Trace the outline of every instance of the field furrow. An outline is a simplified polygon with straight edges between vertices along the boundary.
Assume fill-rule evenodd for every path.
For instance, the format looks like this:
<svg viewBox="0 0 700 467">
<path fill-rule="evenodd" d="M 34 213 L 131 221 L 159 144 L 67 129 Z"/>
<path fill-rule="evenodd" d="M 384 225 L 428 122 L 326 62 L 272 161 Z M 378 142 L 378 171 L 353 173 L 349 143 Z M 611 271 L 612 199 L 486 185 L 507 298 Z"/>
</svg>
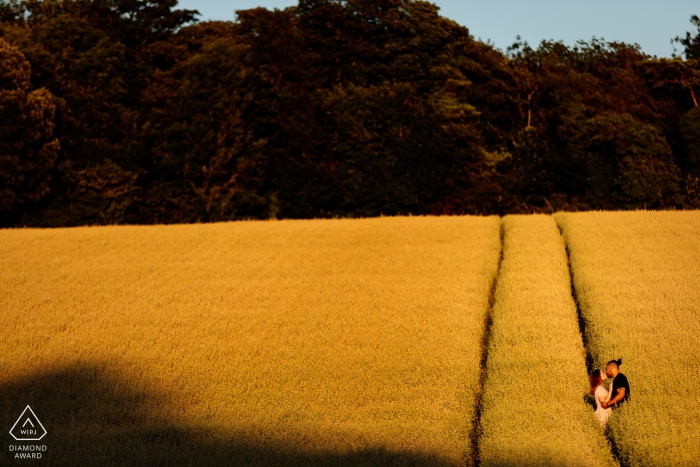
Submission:
<svg viewBox="0 0 700 467">
<path fill-rule="evenodd" d="M 9 428 L 28 403 L 48 429 L 46 457 L 52 465 L 375 465 L 456 466 L 471 463 L 476 396 L 480 389 L 482 342 L 491 289 L 500 253 L 498 217 L 425 217 L 354 220 L 246 222 L 199 225 L 0 230 L 0 426 Z"/>
<path fill-rule="evenodd" d="M 631 466 L 683 466 L 700 465 L 700 274 L 700 211 L 683 212 L 635 212 L 558 214 L 556 218 L 563 231 L 570 253 L 575 287 L 586 326 L 587 339 L 594 364 L 600 367 L 612 359 L 623 358 L 622 372 L 629 378 L 632 399 L 613 413 L 610 423 L 611 436 L 620 452 L 623 464 Z"/>
<path fill-rule="evenodd" d="M 503 219 L 504 239 L 503 257 L 495 293 L 488 349 L 481 420 L 480 457 L 482 466 L 543 466 L 547 465 L 584 466 L 615 465 L 602 430 L 584 399 L 588 389 L 585 355 L 570 286 L 570 279 L 564 242 L 551 216 L 508 216 Z"/>
</svg>

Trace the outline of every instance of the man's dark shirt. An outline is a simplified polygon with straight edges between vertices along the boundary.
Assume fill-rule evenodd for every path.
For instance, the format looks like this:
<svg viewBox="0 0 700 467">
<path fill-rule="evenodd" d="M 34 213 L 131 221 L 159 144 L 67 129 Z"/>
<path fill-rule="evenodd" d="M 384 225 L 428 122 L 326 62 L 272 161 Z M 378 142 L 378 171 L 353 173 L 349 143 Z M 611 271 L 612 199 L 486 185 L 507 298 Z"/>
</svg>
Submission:
<svg viewBox="0 0 700 467">
<path fill-rule="evenodd" d="M 611 399 L 617 396 L 617 390 L 621 388 L 625 388 L 625 395 L 623 399 L 611 407 L 618 407 L 622 403 L 627 401 L 630 397 L 630 389 L 629 385 L 628 380 L 624 374 L 620 373 L 613 379 L 612 387 L 612 391 L 610 395 Z"/>
</svg>

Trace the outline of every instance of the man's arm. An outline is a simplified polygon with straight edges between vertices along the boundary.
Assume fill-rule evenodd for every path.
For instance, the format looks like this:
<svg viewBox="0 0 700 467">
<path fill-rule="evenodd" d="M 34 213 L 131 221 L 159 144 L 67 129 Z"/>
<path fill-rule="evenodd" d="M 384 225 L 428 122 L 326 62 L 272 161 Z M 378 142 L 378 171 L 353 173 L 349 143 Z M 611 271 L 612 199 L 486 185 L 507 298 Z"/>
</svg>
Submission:
<svg viewBox="0 0 700 467">
<path fill-rule="evenodd" d="M 604 402 L 601 404 L 602 408 L 606 409 L 612 406 L 623 399 L 625 397 L 626 389 L 624 388 L 619 388 L 616 393 L 614 397 L 608 402 Z"/>
</svg>

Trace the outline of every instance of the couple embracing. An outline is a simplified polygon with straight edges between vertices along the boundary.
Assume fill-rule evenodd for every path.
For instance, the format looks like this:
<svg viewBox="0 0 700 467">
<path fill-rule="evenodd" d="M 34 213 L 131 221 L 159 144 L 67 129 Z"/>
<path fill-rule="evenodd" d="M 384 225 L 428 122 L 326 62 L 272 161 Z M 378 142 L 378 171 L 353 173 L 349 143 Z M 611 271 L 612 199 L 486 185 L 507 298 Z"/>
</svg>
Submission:
<svg viewBox="0 0 700 467">
<path fill-rule="evenodd" d="M 596 403 L 596 409 L 595 414 L 604 429 L 605 428 L 612 412 L 612 409 L 619 406 L 630 398 L 630 390 L 629 383 L 626 376 L 620 372 L 619 368 L 622 363 L 622 359 L 609 361 L 604 372 L 600 369 L 594 370 L 590 376 L 590 393 L 594 395 Z M 603 375 L 613 379 L 609 391 L 605 389 L 604 384 L 605 379 Z"/>
</svg>

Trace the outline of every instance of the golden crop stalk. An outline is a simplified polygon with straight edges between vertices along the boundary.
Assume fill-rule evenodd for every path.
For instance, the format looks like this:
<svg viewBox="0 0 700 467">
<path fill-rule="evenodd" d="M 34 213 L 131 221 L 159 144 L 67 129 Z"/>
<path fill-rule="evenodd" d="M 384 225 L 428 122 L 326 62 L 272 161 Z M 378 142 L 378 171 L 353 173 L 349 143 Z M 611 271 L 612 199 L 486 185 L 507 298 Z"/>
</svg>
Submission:
<svg viewBox="0 0 700 467">
<path fill-rule="evenodd" d="M 700 330 L 700 216 L 695 212 L 638 212 L 508 216 L 503 219 L 504 249 L 493 305 L 483 396 L 481 358 L 490 295 L 500 252 L 498 217 L 385 218 L 358 220 L 251 222 L 194 225 L 0 230 L 0 425 L 9 428 L 28 403 L 48 430 L 46 458 L 56 465 L 285 465 L 468 465 L 475 460 L 474 435 L 478 430 L 481 465 L 610 465 L 614 463 L 599 424 L 582 398 L 588 389 L 583 347 L 572 295 L 564 238 L 570 249 L 574 283 L 584 319 L 588 349 L 597 366 L 620 357 L 632 387 L 632 401 L 612 414 L 610 435 L 627 465 L 692 465 L 700 456 L 700 364 L 697 359 Z"/>
<path fill-rule="evenodd" d="M 562 214 L 556 216 L 569 246 L 575 286 L 585 322 L 589 349 L 596 366 L 602 367 L 610 360 L 623 358 L 621 370 L 629 379 L 631 400 L 611 415 L 611 435 L 626 465 L 635 466 L 697 465 L 700 458 L 700 311 L 700 213 L 696 211 L 674 212 L 639 212 L 601 212 Z"/>
<path fill-rule="evenodd" d="M 588 466 L 615 465 L 602 431 L 583 397 L 588 391 L 584 349 L 578 325 L 576 307 L 571 295 L 569 270 L 563 240 L 551 216 L 507 216 L 503 219 L 504 241 L 503 259 L 495 293 L 482 406 L 480 451 L 482 467 L 507 465 L 528 466 L 565 465 Z"/>
<path fill-rule="evenodd" d="M 420 465 L 462 465 L 471 459 L 473 425 L 486 314 L 500 250 L 498 217 L 417 217 L 352 220 L 254 222 L 165 226 L 123 226 L 36 230 L 0 230 L 0 414 L 9 419 L 29 403 L 46 426 L 50 445 L 45 457 L 64 465 L 160 464 L 261 465 L 309 464 L 338 465 L 409 463 Z"/>
</svg>

